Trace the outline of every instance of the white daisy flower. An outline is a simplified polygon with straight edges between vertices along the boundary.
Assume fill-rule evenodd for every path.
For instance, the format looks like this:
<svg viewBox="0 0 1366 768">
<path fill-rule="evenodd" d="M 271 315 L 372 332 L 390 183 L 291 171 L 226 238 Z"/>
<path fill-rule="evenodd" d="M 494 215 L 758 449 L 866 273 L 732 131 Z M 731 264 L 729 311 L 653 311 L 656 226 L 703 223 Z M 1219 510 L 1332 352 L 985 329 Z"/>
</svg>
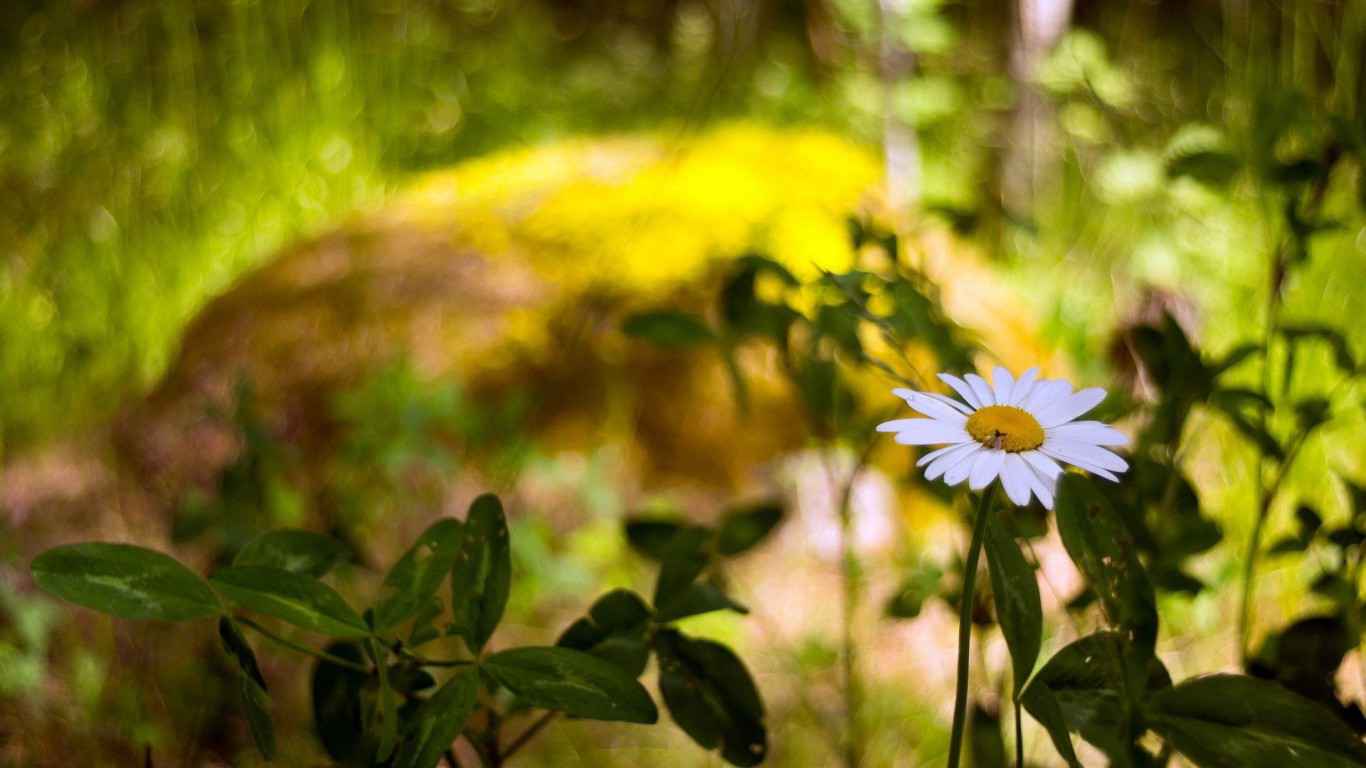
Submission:
<svg viewBox="0 0 1366 768">
<path fill-rule="evenodd" d="M 940 372 L 939 377 L 967 403 L 944 395 L 901 388 L 892 391 L 927 418 L 898 419 L 878 424 L 877 431 L 896 433 L 895 441 L 904 445 L 945 445 L 920 457 L 916 466 L 924 466 L 926 480 L 941 478 L 951 487 L 968 479 L 970 489 L 981 490 L 999 476 L 1008 497 L 1018 506 L 1028 505 L 1032 493 L 1047 508 L 1052 510 L 1057 480 L 1063 471 L 1062 461 L 1112 481 L 1129 467 L 1121 457 L 1102 446 L 1125 446 L 1129 439 L 1113 427 L 1097 421 L 1074 421 L 1104 400 L 1105 389 L 1090 388 L 1075 392 L 1067 381 L 1037 379 L 1038 369 L 1033 367 L 1015 380 L 1003 366 L 993 370 L 994 387 L 974 373 L 960 378 Z"/>
</svg>

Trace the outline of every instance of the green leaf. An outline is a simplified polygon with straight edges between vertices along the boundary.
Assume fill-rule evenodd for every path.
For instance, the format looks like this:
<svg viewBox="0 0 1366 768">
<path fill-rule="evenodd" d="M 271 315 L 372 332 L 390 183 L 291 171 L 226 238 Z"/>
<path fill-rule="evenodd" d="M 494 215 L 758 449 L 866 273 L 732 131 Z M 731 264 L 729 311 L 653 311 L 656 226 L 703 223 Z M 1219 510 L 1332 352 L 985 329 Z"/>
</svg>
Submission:
<svg viewBox="0 0 1366 768">
<path fill-rule="evenodd" d="M 943 577 L 943 569 L 936 563 L 927 561 L 918 565 L 904 576 L 896 592 L 888 601 L 884 610 L 886 615 L 892 618 L 905 619 L 914 618 L 919 615 L 926 600 L 938 595 Z"/>
<path fill-rule="evenodd" d="M 510 566 L 509 536 L 502 505 L 494 494 L 483 494 L 472 503 L 467 516 L 462 544 L 451 575 L 452 611 L 454 618 L 450 633 L 462 636 L 472 653 L 479 654 L 501 619 L 510 593 Z"/>
<path fill-rule="evenodd" d="M 465 723 L 478 705 L 478 673 L 470 667 L 459 671 L 419 707 L 404 736 L 403 744 L 394 768 L 435 768 L 444 753 L 461 733 Z"/>
<path fill-rule="evenodd" d="M 226 652 L 236 660 L 242 673 L 253 680 L 264 690 L 269 689 L 261 672 L 254 652 L 234 621 L 226 616 L 219 618 L 219 634 Z"/>
<path fill-rule="evenodd" d="M 710 554 L 708 550 L 712 535 L 710 530 L 692 527 L 679 529 L 662 553 L 661 558 L 662 564 L 657 577 L 653 601 L 656 609 L 660 610 L 682 596 L 694 583 L 710 563 Z"/>
<path fill-rule="evenodd" d="M 621 329 L 626 334 L 661 346 L 672 347 L 692 346 L 715 340 L 715 335 L 702 319 L 692 314 L 677 311 L 664 310 L 634 314 L 626 318 Z"/>
<path fill-rule="evenodd" d="M 462 547 L 463 526 L 458 520 L 448 518 L 437 521 L 427 528 L 414 544 L 394 565 L 384 579 L 381 596 L 374 610 L 375 629 L 380 630 L 391 628 L 415 613 L 428 603 L 454 565 Z"/>
<path fill-rule="evenodd" d="M 1171 683 L 1160 661 L 1136 648 L 1116 632 L 1100 632 L 1082 638 L 1064 647 L 1038 671 L 1022 695 L 1022 704 L 1046 728 L 1066 760 L 1067 754 L 1063 746 L 1067 731 L 1076 732 L 1120 765 L 1128 765 L 1132 760 L 1133 741 L 1137 734 L 1136 711 L 1146 691 L 1165 687 Z M 1058 733 L 1060 723 L 1064 733 Z"/>
<path fill-rule="evenodd" d="M 246 718 L 256 747 L 266 761 L 272 761 L 276 753 L 276 739 L 272 720 L 269 709 L 270 699 L 263 687 L 248 675 L 239 675 L 239 691 Z"/>
<path fill-rule="evenodd" d="M 481 665 L 482 670 L 530 706 L 562 711 L 571 716 L 591 719 L 651 724 L 657 721 L 658 711 L 648 693 L 637 680 L 615 665 L 590 654 L 563 647 L 523 647 L 492 654 Z"/>
<path fill-rule="evenodd" d="M 742 614 L 748 614 L 748 608 L 732 599 L 718 586 L 710 582 L 700 581 L 692 584 L 673 595 L 664 603 L 657 607 L 657 621 L 668 622 L 720 610 L 729 610 Z"/>
<path fill-rule="evenodd" d="M 1075 473 L 1065 473 L 1059 481 L 1055 513 L 1060 536 L 1069 555 L 1104 605 L 1107 616 L 1129 635 L 1136 645 L 1150 654 L 1155 644 L 1158 622 L 1152 585 L 1138 558 L 1135 545 L 1128 529 L 1107 500 L 1095 487 L 1093 480 Z"/>
<path fill-rule="evenodd" d="M 722 758 L 736 766 L 754 766 L 764 761 L 768 748 L 762 701 L 752 679 L 743 663 L 728 647 L 712 641 L 690 638 L 674 630 L 661 630 L 655 636 L 655 646 L 659 661 L 659 688 L 673 721 L 700 746 L 708 750 L 720 748 Z"/>
<path fill-rule="evenodd" d="M 368 638 L 367 642 L 370 650 L 370 655 L 376 662 L 376 670 L 378 674 L 378 698 L 372 714 L 372 730 L 379 734 L 376 756 L 380 762 L 388 761 L 397 745 L 399 732 L 396 694 L 388 679 L 387 653 L 374 638 Z"/>
<path fill-rule="evenodd" d="M 298 529 L 279 529 L 265 532 L 248 542 L 234 558 L 233 566 L 267 566 L 318 578 L 324 575 L 348 553 L 343 544 L 330 537 L 310 531 Z"/>
<path fill-rule="evenodd" d="M 314 665 L 310 685 L 314 726 L 327 754 L 339 763 L 368 762 L 362 759 L 366 746 L 363 695 L 369 676 L 351 668 L 320 660 Z M 353 642 L 334 642 L 325 648 L 325 653 L 358 663 L 364 662 L 364 655 L 359 645 Z"/>
<path fill-rule="evenodd" d="M 37 556 L 31 566 L 34 581 L 44 590 L 70 602 L 125 619 L 151 619 L 177 621 L 198 618 L 220 613 L 221 605 L 211 589 L 199 576 L 166 554 L 133 545 L 110 543 L 81 543 L 50 549 Z"/>
<path fill-rule="evenodd" d="M 987 521 L 984 543 L 998 620 L 1012 658 L 1014 697 L 1018 699 L 1037 661 L 1042 641 L 1042 610 L 1035 572 L 1023 556 L 1015 540 L 998 521 Z"/>
<path fill-rule="evenodd" d="M 1067 720 L 1055 694 L 1046 684 L 1028 686 L 1022 698 L 1022 702 L 1031 715 L 1044 727 L 1059 754 L 1070 768 L 1084 768 L 1077 756 L 1069 734 Z"/>
<path fill-rule="evenodd" d="M 1331 350 L 1337 367 L 1345 373 L 1351 373 L 1357 370 L 1356 358 L 1345 335 L 1337 329 L 1327 325 L 1311 324 L 1300 324 L 1296 325 L 1281 325 L 1277 331 L 1291 344 L 1295 345 L 1307 340 L 1319 340 L 1327 344 Z"/>
<path fill-rule="evenodd" d="M 1190 680 L 1151 696 L 1147 715 L 1152 728 L 1200 768 L 1284 768 L 1288 766 L 1314 766 L 1318 768 L 1343 768 L 1366 765 L 1366 747 L 1333 712 L 1274 683 L 1236 675 L 1213 675 Z"/>
<path fill-rule="evenodd" d="M 721 555 L 729 557 L 738 555 L 751 549 L 763 541 L 784 518 L 784 506 L 778 502 L 765 502 L 727 511 L 721 521 L 718 530 L 716 549 Z"/>
<path fill-rule="evenodd" d="M 586 617 L 576 620 L 559 638 L 555 645 L 589 653 L 618 666 L 633 677 L 639 677 L 644 671 L 650 652 L 646 637 L 651 611 L 643 599 L 630 590 L 616 589 L 602 596 L 594 603 Z"/>
<path fill-rule="evenodd" d="M 624 525 L 625 532 L 629 545 L 641 555 L 657 561 L 662 560 L 675 535 L 684 530 L 706 530 L 675 517 L 653 517 L 633 516 L 626 519 Z"/>
<path fill-rule="evenodd" d="M 973 702 L 970 720 L 969 745 L 970 765 L 974 768 L 1009 768 L 1011 762 L 1007 757 L 1000 716 L 997 711 L 985 707 L 979 702 Z"/>
<path fill-rule="evenodd" d="M 218 591 L 240 607 L 278 618 L 299 627 L 335 638 L 360 638 L 370 635 L 370 629 L 338 593 L 324 583 L 305 575 L 263 566 L 231 566 L 215 573 L 209 580 Z"/>
</svg>

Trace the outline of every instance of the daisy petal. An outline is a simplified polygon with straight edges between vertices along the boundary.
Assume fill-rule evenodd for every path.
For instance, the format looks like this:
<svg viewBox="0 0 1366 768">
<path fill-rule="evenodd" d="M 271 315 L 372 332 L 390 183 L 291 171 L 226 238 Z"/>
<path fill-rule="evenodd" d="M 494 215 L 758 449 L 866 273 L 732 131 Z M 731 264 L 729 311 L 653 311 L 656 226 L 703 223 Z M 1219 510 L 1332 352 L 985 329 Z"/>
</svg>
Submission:
<svg viewBox="0 0 1366 768">
<path fill-rule="evenodd" d="M 919 458 L 916 463 L 916 467 L 922 467 L 953 450 L 961 447 L 961 444 L 948 446 L 930 451 Z"/>
<path fill-rule="evenodd" d="M 985 450 L 974 459 L 969 478 L 969 487 L 973 490 L 982 490 L 998 476 L 1003 465 L 1006 454 L 1004 450 Z"/>
<path fill-rule="evenodd" d="M 1058 380 L 1041 380 L 1036 383 L 1028 396 L 1020 402 L 1019 407 L 1035 415 L 1042 409 L 1048 407 L 1058 400 L 1071 393 L 1071 387 L 1066 381 Z"/>
<path fill-rule="evenodd" d="M 916 419 L 908 421 L 921 423 L 909 425 L 905 428 L 898 430 L 894 440 L 900 445 L 935 445 L 966 442 L 972 439 L 962 426 L 931 419 Z"/>
<path fill-rule="evenodd" d="M 973 409 L 984 407 L 973 390 L 967 383 L 955 376 L 945 373 L 939 373 L 938 378 L 950 387 L 962 397 Z"/>
<path fill-rule="evenodd" d="M 1043 477 L 1052 482 L 1065 470 L 1051 458 L 1036 450 L 1023 452 L 1019 456 Z"/>
<path fill-rule="evenodd" d="M 1106 446 L 1122 446 L 1129 444 L 1129 438 L 1119 431 L 1110 426 L 1097 421 L 1082 421 L 1080 422 L 1069 422 L 1047 430 L 1047 437 Z"/>
<path fill-rule="evenodd" d="M 975 464 L 977 458 L 987 452 L 978 444 L 972 444 L 974 450 L 967 452 L 961 456 L 959 460 L 947 468 L 943 476 L 943 481 L 950 486 L 955 486 L 967 479 Z"/>
<path fill-rule="evenodd" d="M 936 393 L 925 393 L 925 394 L 950 406 L 964 415 L 967 416 L 973 412 L 971 408 L 956 400 L 948 396 Z"/>
<path fill-rule="evenodd" d="M 1027 506 L 1030 499 L 1030 482 L 1029 477 L 1033 475 L 1033 471 L 1029 467 L 1017 454 L 1007 454 L 1000 474 L 1002 483 L 1008 497 L 1018 506 Z"/>
<path fill-rule="evenodd" d="M 981 377 L 975 374 L 969 373 L 963 377 L 971 387 L 973 392 L 984 407 L 995 404 L 995 398 L 993 390 L 987 382 Z"/>
<path fill-rule="evenodd" d="M 1055 482 L 1042 475 L 1030 465 L 1025 466 L 1029 469 L 1028 480 L 1032 490 L 1046 509 L 1052 510 L 1055 496 L 1054 488 Z"/>
<path fill-rule="evenodd" d="M 1047 407 L 1038 410 L 1033 413 L 1042 427 L 1049 428 L 1054 427 L 1072 420 L 1092 409 L 1106 397 L 1106 390 L 1099 388 L 1087 388 L 1060 400 Z"/>
<path fill-rule="evenodd" d="M 925 393 L 903 388 L 897 388 L 892 393 L 904 399 L 911 408 L 926 416 L 951 423 L 962 423 L 966 420 L 964 414 Z"/>
<path fill-rule="evenodd" d="M 1051 452 L 1055 455 L 1060 452 L 1106 470 L 1121 472 L 1128 470 L 1128 464 L 1118 455 L 1104 448 L 1086 443 L 1060 439 L 1051 438 L 1046 440 L 1041 449 L 1047 452 Z M 1083 468 L 1088 468 L 1068 457 L 1066 460 Z"/>
<path fill-rule="evenodd" d="M 968 443 L 951 447 L 947 452 L 931 462 L 925 470 L 924 476 L 927 481 L 932 481 L 944 474 L 946 483 L 948 479 L 946 472 L 956 467 L 962 461 L 969 469 L 971 465 L 971 457 L 982 447 L 976 443 Z"/>
<path fill-rule="evenodd" d="M 996 366 L 992 372 L 992 379 L 994 388 L 995 402 L 998 404 L 1008 404 L 1012 395 L 1015 384 L 1014 379 L 1008 370 L 1001 366 Z"/>
<path fill-rule="evenodd" d="M 1007 404 L 1018 406 L 1031 392 L 1039 371 L 1038 367 L 1031 367 L 1023 374 L 1016 381 Z"/>
</svg>

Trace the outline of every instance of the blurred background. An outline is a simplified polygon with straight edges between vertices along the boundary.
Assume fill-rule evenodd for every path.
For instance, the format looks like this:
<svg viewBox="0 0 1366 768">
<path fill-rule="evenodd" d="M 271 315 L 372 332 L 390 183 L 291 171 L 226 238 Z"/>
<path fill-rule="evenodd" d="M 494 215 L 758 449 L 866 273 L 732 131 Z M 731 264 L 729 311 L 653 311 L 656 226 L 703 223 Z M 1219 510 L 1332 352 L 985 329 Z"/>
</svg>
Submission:
<svg viewBox="0 0 1366 768">
<path fill-rule="evenodd" d="M 1282 318 L 1341 328 L 1349 351 L 1366 349 L 1366 179 L 1359 158 L 1366 147 L 1366 2 L 1358 0 L 218 0 L 7 0 L 0 9 L 0 765 L 131 765 L 150 747 L 161 765 L 254 765 L 210 625 L 190 629 L 117 622 L 57 603 L 33 588 L 27 562 L 44 547 L 87 538 L 140 542 L 210 569 L 267 526 L 311 527 L 342 538 L 355 554 L 344 586 L 359 592 L 438 514 L 457 514 L 482 489 L 502 493 L 513 521 L 515 576 L 508 637 L 548 643 L 606 587 L 647 585 L 651 571 L 620 534 L 625 514 L 667 508 L 706 521 L 736 499 L 782 497 L 790 514 L 774 540 L 737 566 L 732 581 L 752 615 L 705 615 L 689 627 L 733 642 L 749 662 L 768 703 L 772 766 L 833 766 L 840 750 L 821 725 L 839 712 L 839 493 L 822 468 L 821 440 L 797 424 L 770 351 L 748 350 L 749 402 L 740 408 L 722 363 L 696 351 L 664 352 L 621 335 L 622 313 L 663 304 L 705 306 L 729 260 L 759 250 L 805 280 L 854 263 L 849 218 L 880 220 L 934 285 L 943 311 L 977 338 L 976 365 L 1036 366 L 1139 402 L 1147 395 L 1124 331 L 1172 316 L 1199 349 L 1216 356 L 1263 332 L 1274 252 L 1296 225 L 1313 248 L 1283 288 Z M 948 561 L 964 540 L 948 501 L 906 481 L 910 457 L 885 444 L 853 490 L 854 540 L 863 559 L 865 595 L 858 616 L 867 766 L 926 766 L 942 759 L 951 704 L 954 616 L 942 603 L 884 616 L 904 573 L 927 561 Z M 1179 458 L 1224 539 L 1191 566 L 1205 588 L 1163 595 L 1160 649 L 1175 675 L 1235 668 L 1234 586 L 1256 503 L 1256 455 L 1225 421 L 1196 413 Z M 674 731 L 561 722 L 517 759 L 525 765 L 722 765 Z M 1267 525 L 1292 530 L 1291 507 L 1309 501 L 1330 519 L 1348 514 L 1339 476 L 1366 478 L 1360 389 L 1345 389 L 1355 408 L 1308 442 Z M 309 730 L 305 679 L 293 658 L 267 652 L 285 765 L 327 765 Z M 1278 626 L 1300 611 L 1315 564 L 1267 565 L 1257 626 Z M 1079 584 L 1056 540 L 1039 544 L 1053 649 L 1078 633 L 1061 610 Z M 1314 222 L 1282 215 L 1283 185 L 1313 178 Z M 1302 356 L 1293 387 L 1312 391 L 1334 368 L 1331 349 Z M 1009 665 L 996 637 L 983 647 L 984 682 Z M 1363 698 L 1355 651 L 1344 664 L 1342 696 Z M 1029 732 L 1032 760 L 1052 765 L 1046 737 Z"/>
</svg>

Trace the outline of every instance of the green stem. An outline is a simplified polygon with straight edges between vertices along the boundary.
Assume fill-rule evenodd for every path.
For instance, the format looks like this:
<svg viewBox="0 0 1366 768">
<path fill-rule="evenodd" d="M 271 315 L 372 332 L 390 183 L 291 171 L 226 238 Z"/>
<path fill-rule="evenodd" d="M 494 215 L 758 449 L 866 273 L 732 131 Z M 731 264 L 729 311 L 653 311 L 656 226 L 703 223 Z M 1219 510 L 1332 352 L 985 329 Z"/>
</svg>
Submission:
<svg viewBox="0 0 1366 768">
<path fill-rule="evenodd" d="M 969 659 L 975 584 L 976 576 L 990 506 L 991 490 L 984 490 L 980 496 L 970 544 L 964 567 L 962 593 L 960 597 L 960 617 L 955 702 L 948 763 L 948 768 L 958 768 L 960 760 L 966 717 L 970 659 Z"/>
<path fill-rule="evenodd" d="M 370 669 L 362 664 L 321 651 L 316 650 L 289 640 L 268 630 L 247 617 L 236 617 L 235 622 L 248 627 L 270 640 L 283 647 L 308 655 L 335 665 L 355 670 L 366 674 L 370 674 Z"/>
<path fill-rule="evenodd" d="M 1016 768 L 1025 768 L 1024 757 L 1023 731 L 1022 726 L 1022 712 L 1020 700 L 1017 698 L 1014 703 L 1014 716 L 1015 736 L 1016 758 Z"/>
<path fill-rule="evenodd" d="M 405 659 L 423 666 L 440 667 L 459 667 L 470 666 L 476 663 L 472 660 L 454 660 L 432 659 L 416 654 L 402 648 L 395 648 L 398 655 Z"/>
</svg>

